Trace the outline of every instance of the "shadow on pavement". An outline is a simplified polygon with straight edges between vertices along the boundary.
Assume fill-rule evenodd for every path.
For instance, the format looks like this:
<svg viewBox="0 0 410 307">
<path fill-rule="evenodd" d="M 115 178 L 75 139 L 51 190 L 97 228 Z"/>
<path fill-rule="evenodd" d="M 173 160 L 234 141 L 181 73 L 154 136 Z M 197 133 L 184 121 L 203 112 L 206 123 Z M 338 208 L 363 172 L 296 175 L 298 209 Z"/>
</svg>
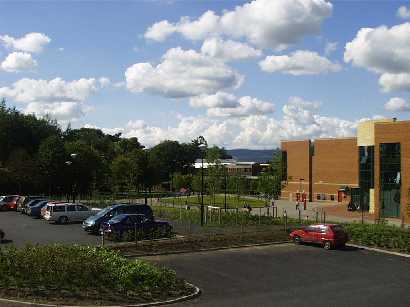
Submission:
<svg viewBox="0 0 410 307">
<path fill-rule="evenodd" d="M 0 243 L 3 244 L 8 244 L 13 243 L 13 240 L 3 239 L 3 241 L 2 239 Z"/>
</svg>

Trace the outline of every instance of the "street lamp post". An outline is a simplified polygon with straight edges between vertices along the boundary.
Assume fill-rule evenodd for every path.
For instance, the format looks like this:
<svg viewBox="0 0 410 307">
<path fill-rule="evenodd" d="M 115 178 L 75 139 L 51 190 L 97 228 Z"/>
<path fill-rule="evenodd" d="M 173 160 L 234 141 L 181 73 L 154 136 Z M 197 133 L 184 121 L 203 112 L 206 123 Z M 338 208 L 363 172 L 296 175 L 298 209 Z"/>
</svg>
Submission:
<svg viewBox="0 0 410 307">
<path fill-rule="evenodd" d="M 207 143 L 204 137 L 203 136 L 199 136 L 197 140 L 198 140 L 200 151 L 201 149 L 201 204 L 200 208 L 201 218 L 201 226 L 205 225 L 204 224 L 204 200 L 203 202 L 204 196 L 204 163 L 203 165 L 204 155 L 207 147 Z"/>
<path fill-rule="evenodd" d="M 76 192 L 75 194 L 76 186 L 75 178 L 73 178 L 71 185 L 70 191 L 72 194 L 73 199 L 73 203 L 75 202 Z M 79 154 L 73 153 L 70 154 L 71 160 L 66 161 L 65 164 L 70 167 L 73 165 L 74 161 L 78 155 Z M 74 170 L 72 170 L 73 176 L 74 174 Z M 68 202 L 70 198 L 70 196 L 69 195 L 68 198 Z"/>
<path fill-rule="evenodd" d="M 224 194 L 225 192 L 224 199 L 224 209 L 226 213 L 227 209 L 227 170 L 225 166 L 224 171 L 225 169 L 224 173 L 225 177 Z"/>
</svg>

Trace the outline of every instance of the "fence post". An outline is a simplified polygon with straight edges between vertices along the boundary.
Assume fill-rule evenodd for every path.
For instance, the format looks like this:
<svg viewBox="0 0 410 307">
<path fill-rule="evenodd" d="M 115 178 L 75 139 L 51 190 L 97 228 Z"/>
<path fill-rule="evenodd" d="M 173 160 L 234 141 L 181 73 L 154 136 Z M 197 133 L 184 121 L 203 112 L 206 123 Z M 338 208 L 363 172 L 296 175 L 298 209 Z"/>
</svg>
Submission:
<svg viewBox="0 0 410 307">
<path fill-rule="evenodd" d="M 319 216 L 318 218 L 319 214 L 317 210 L 315 213 L 316 214 L 315 218 L 315 222 L 318 223 L 318 220 Z"/>
<path fill-rule="evenodd" d="M 219 208 L 219 225 L 221 225 L 221 208 Z"/>
<path fill-rule="evenodd" d="M 137 233 L 137 227 L 135 222 L 134 224 L 134 236 L 136 247 L 137 245 L 138 240 Z"/>
<path fill-rule="evenodd" d="M 284 230 L 287 231 L 287 213 L 285 209 L 283 214 L 284 222 Z"/>
<path fill-rule="evenodd" d="M 101 241 L 101 245 L 104 246 L 105 244 L 105 233 L 106 232 L 102 231 Z"/>
<path fill-rule="evenodd" d="M 301 211 L 299 207 L 298 209 L 298 219 L 299 225 L 301 222 Z"/>
<path fill-rule="evenodd" d="M 181 222 L 182 218 L 182 207 L 180 204 L 179 209 L 179 219 Z"/>
<path fill-rule="evenodd" d="M 259 207 L 259 215 L 258 222 L 260 225 L 261 221 L 261 207 Z"/>
<path fill-rule="evenodd" d="M 326 213 L 327 212 L 323 211 L 323 224 L 326 224 Z"/>
<path fill-rule="evenodd" d="M 236 208 L 235 220 L 235 224 L 237 224 L 238 216 L 238 208 Z"/>
</svg>

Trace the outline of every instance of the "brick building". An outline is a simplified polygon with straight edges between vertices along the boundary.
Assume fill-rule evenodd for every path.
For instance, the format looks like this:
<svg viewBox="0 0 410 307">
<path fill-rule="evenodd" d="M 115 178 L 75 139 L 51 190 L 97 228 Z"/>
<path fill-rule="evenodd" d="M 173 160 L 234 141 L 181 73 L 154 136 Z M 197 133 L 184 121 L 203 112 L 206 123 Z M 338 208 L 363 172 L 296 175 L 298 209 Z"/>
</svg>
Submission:
<svg viewBox="0 0 410 307">
<path fill-rule="evenodd" d="M 281 141 L 283 164 L 283 187 L 281 198 L 295 200 L 302 194 L 306 194 L 309 201 L 320 201 L 346 203 L 351 200 L 362 204 L 365 209 L 379 217 L 403 218 L 406 222 L 410 222 L 410 121 L 399 121 L 393 120 L 378 120 L 359 123 L 357 130 L 357 137 L 349 138 L 335 138 L 293 141 Z"/>
</svg>

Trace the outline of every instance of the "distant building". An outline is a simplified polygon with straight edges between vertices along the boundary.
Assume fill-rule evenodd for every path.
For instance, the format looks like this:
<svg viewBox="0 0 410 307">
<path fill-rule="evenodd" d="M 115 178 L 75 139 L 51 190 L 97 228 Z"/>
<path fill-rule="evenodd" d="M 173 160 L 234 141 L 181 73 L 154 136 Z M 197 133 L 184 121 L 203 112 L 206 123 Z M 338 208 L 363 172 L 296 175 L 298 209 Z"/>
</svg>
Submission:
<svg viewBox="0 0 410 307">
<path fill-rule="evenodd" d="M 409 204 L 410 184 L 410 121 L 400 121 L 392 120 L 377 120 L 360 123 L 357 129 L 357 137 L 349 138 L 335 138 L 281 142 L 283 175 L 283 188 L 281 198 L 295 200 L 304 192 L 310 201 L 330 201 L 342 203 L 350 201 L 350 194 L 354 201 L 360 202 L 370 213 L 374 213 L 378 217 L 403 218 L 406 222 L 410 222 Z"/>
<path fill-rule="evenodd" d="M 233 159 L 221 159 L 218 163 L 226 168 L 228 175 L 235 176 L 239 176 L 254 177 L 259 176 L 261 172 L 267 165 L 262 166 L 256 162 L 239 162 Z M 200 169 L 202 166 L 202 159 L 197 159 L 194 165 L 196 169 Z M 205 169 L 211 166 L 217 165 L 215 163 L 207 163 L 205 158 L 203 162 L 203 166 Z"/>
</svg>

